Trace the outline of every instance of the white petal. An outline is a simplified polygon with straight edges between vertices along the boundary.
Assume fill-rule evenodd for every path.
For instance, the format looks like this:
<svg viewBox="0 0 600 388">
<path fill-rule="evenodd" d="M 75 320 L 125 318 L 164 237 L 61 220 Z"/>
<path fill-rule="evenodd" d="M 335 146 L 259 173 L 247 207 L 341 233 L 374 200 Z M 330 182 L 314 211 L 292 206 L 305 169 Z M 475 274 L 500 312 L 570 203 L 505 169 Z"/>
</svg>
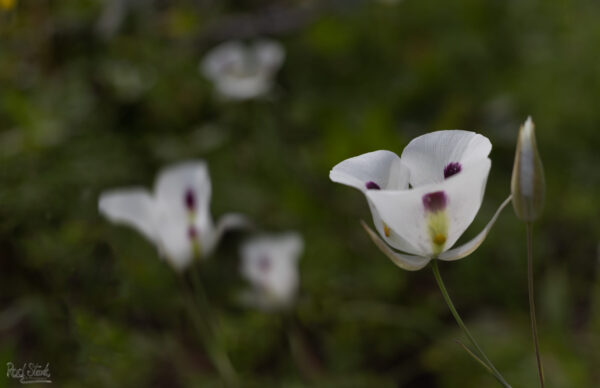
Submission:
<svg viewBox="0 0 600 388">
<path fill-rule="evenodd" d="M 99 200 L 99 211 L 112 222 L 130 226 L 136 229 L 152 242 L 156 242 L 156 232 L 155 223 L 154 202 L 151 196 L 146 190 L 139 188 L 131 188 L 129 189 L 121 189 L 109 191 L 102 193 Z"/>
<path fill-rule="evenodd" d="M 206 234 L 206 237 L 201 240 L 206 242 L 202 247 L 204 255 L 211 255 L 219 241 L 228 230 L 250 228 L 253 224 L 244 215 L 233 213 L 222 215 L 214 231 L 211 223 L 209 226 L 200 224 L 196 225 L 200 231 L 209 230 L 212 232 Z"/>
<path fill-rule="evenodd" d="M 267 69 L 271 72 L 277 70 L 281 65 L 285 57 L 285 52 L 281 44 L 277 42 L 269 40 L 259 40 L 253 46 L 254 54 L 258 63 L 256 64 L 262 69 Z"/>
<path fill-rule="evenodd" d="M 304 244 L 300 235 L 296 233 L 289 233 L 277 236 L 262 236 L 253 238 L 245 242 L 239 251 L 242 257 L 242 273 L 254 287 L 269 295 L 279 302 L 287 302 L 293 298 L 299 285 L 299 278 L 297 266 L 297 262 L 302 251 Z M 263 266 L 267 260 L 267 266 Z"/>
<path fill-rule="evenodd" d="M 363 222 L 361 221 L 362 226 L 367 232 L 370 238 L 381 251 L 396 265 L 404 270 L 413 271 L 419 270 L 426 266 L 431 259 L 429 257 L 425 257 L 408 255 L 393 251 L 378 235 Z"/>
<path fill-rule="evenodd" d="M 272 83 L 270 78 L 262 74 L 251 74 L 242 77 L 233 75 L 224 75 L 216 81 L 216 88 L 219 94 L 226 99 L 239 100 L 243 100 L 255 98 L 266 94 L 271 88 Z"/>
<path fill-rule="evenodd" d="M 364 192 L 367 191 L 365 184 L 372 181 L 382 189 L 403 189 L 408 187 L 408 172 L 400 162 L 400 158 L 393 152 L 384 150 L 380 150 L 364 154 L 345 160 L 334 166 L 330 173 L 330 178 L 332 181 L 354 187 Z"/>
<path fill-rule="evenodd" d="M 185 197 L 189 190 L 194 196 L 197 217 L 205 217 L 209 214 L 209 207 L 211 196 L 211 183 L 207 167 L 205 161 L 188 161 L 168 167 L 162 170 L 159 175 L 155 185 L 155 198 L 164 207 L 169 208 L 170 212 L 187 217 L 187 211 Z"/>
<path fill-rule="evenodd" d="M 408 171 L 403 165 L 399 157 L 394 152 L 383 150 L 379 150 L 348 159 L 336 165 L 330 172 L 330 179 L 335 182 L 341 183 L 358 189 L 365 193 L 367 190 L 366 183 L 371 182 L 376 184 L 382 189 L 406 189 L 408 186 Z M 411 244 L 396 233 L 390 230 L 386 235 L 383 223 L 379 214 L 376 209 L 370 201 L 368 201 L 372 215 L 374 224 L 381 237 L 394 248 L 400 250 L 411 253 L 416 253 L 415 249 Z"/>
<path fill-rule="evenodd" d="M 512 196 L 509 196 L 500 206 L 492 218 L 481 232 L 474 238 L 468 242 L 458 247 L 449 250 L 440 254 L 438 258 L 441 260 L 452 261 L 460 259 L 465 257 L 469 255 L 474 251 L 482 244 L 498 217 L 501 212 L 511 200 Z"/>
<path fill-rule="evenodd" d="M 189 235 L 189 228 L 186 217 L 181 218 L 172 213 L 170 208 L 158 209 L 158 222 L 159 226 L 158 233 L 162 253 L 166 259 L 175 269 L 180 270 L 184 269 L 194 260 L 194 251 L 192 241 Z"/>
<path fill-rule="evenodd" d="M 221 44 L 210 51 L 204 58 L 200 65 L 200 69 L 204 76 L 211 80 L 215 80 L 221 77 L 224 73 L 229 72 L 234 69 L 238 69 L 244 65 L 246 53 L 246 49 L 243 44 L 237 41 L 232 41 Z"/>
<path fill-rule="evenodd" d="M 188 161 L 167 168 L 161 171 L 155 185 L 155 198 L 157 206 L 157 218 L 158 232 L 165 256 L 177 268 L 182 269 L 191 262 L 194 256 L 193 241 L 189 234 L 190 224 L 190 211 L 186 204 L 186 195 L 192 194 L 194 202 L 195 224 L 200 247 L 210 242 L 212 238 L 212 221 L 209 208 L 211 193 L 211 182 L 206 164 L 202 161 Z"/>
<path fill-rule="evenodd" d="M 419 250 L 414 247 L 411 243 L 403 238 L 388 226 L 387 233 L 385 228 L 384 223 L 376 208 L 371 201 L 367 199 L 371 212 L 373 218 L 373 222 L 377 231 L 383 240 L 393 248 L 407 253 L 414 254 L 418 254 Z"/>
<path fill-rule="evenodd" d="M 410 171 L 410 182 L 413 187 L 442 182 L 444 178 L 444 169 L 449 163 L 459 162 L 463 171 L 486 158 L 489 154 L 492 147 L 490 141 L 485 137 L 474 132 L 459 130 L 445 130 L 429 133 L 414 139 L 406 146 L 401 157 L 402 161 Z"/>
<path fill-rule="evenodd" d="M 395 191 L 384 191 L 370 190 L 365 194 L 373 203 L 385 223 L 396 233 L 411 244 L 422 256 L 432 256 L 434 252 L 428 230 L 427 213 L 423 204 L 423 196 L 428 193 L 442 191 L 446 194 L 447 202 L 445 211 L 448 218 L 448 233 L 444 247 L 445 251 L 451 247 L 471 223 L 478 211 L 482 201 L 488 174 L 492 162 L 487 158 L 479 163 L 472 166 L 467 170 L 445 180 L 441 183 L 422 186 L 407 190 Z"/>
</svg>

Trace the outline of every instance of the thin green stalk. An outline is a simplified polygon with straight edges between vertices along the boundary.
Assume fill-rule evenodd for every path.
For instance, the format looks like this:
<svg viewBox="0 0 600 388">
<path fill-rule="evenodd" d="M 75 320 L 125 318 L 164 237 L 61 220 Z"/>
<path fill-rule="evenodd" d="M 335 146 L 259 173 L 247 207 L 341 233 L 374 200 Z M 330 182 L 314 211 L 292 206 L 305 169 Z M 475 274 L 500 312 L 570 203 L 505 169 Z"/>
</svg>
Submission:
<svg viewBox="0 0 600 388">
<path fill-rule="evenodd" d="M 457 323 L 466 335 L 479 354 L 482 359 L 492 371 L 493 376 L 497 379 L 499 383 L 505 387 L 512 388 L 505 380 L 486 355 L 478 344 L 474 337 L 473 337 L 458 313 L 450 297 L 440 274 L 436 258 L 432 262 L 433 273 L 444 299 Z"/>
<path fill-rule="evenodd" d="M 187 286 L 184 277 L 181 278 L 184 288 L 186 307 L 197 331 L 201 337 L 208 354 L 218 372 L 225 382 L 228 387 L 234 387 L 238 386 L 237 374 L 227 354 L 220 345 L 215 326 L 211 318 L 211 310 L 203 288 L 197 274 L 194 273 L 193 267 L 190 271 L 192 274 L 192 281 L 193 285 L 191 289 Z M 195 294 L 198 298 L 193 298 Z"/>
<path fill-rule="evenodd" d="M 299 320 L 295 312 L 292 311 L 282 316 L 282 321 L 287 334 L 291 354 L 297 368 L 302 375 L 311 385 L 315 385 L 319 378 L 321 373 L 319 361 L 315 355 L 311 350 L 309 345 L 304 338 Z"/>
<path fill-rule="evenodd" d="M 533 338 L 537 364 L 538 374 L 541 388 L 544 388 L 544 379 L 542 363 L 539 348 L 539 344 L 535 308 L 534 294 L 533 271 L 533 229 L 531 221 L 526 223 L 527 242 L 528 264 L 528 290 L 529 298 L 530 316 L 532 335 Z"/>
<path fill-rule="evenodd" d="M 460 341 L 455 339 L 455 342 L 464 349 L 467 353 L 468 354 L 487 370 L 490 374 L 494 373 L 490 367 L 479 357 L 470 349 L 464 344 Z"/>
</svg>

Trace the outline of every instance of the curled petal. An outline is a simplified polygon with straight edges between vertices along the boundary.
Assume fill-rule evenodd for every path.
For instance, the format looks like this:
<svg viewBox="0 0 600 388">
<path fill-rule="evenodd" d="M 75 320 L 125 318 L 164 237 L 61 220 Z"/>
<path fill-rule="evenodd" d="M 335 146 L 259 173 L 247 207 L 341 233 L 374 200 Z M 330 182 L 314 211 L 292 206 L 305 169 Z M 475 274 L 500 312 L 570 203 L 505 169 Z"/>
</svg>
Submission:
<svg viewBox="0 0 600 388">
<path fill-rule="evenodd" d="M 131 188 L 108 191 L 101 194 L 99 201 L 99 209 L 101 213 L 113 223 L 123 224 L 132 227 L 141 233 L 152 242 L 156 242 L 157 234 L 154 220 L 155 216 L 153 199 L 145 189 Z"/>
<path fill-rule="evenodd" d="M 428 264 L 431 259 L 427 257 L 408 255 L 393 251 L 364 221 L 360 221 L 363 227 L 377 247 L 398 267 L 405 270 L 412 271 L 420 270 Z"/>
<path fill-rule="evenodd" d="M 207 243 L 203 247 L 205 255 L 210 255 L 214 250 L 216 246 L 226 232 L 230 230 L 239 229 L 247 229 L 253 227 L 252 223 L 246 216 L 236 213 L 230 213 L 222 216 L 219 220 L 215 229 L 210 231 L 210 236 L 207 232 Z"/>
<path fill-rule="evenodd" d="M 440 254 L 438 258 L 441 260 L 450 261 L 458 260 L 469 255 L 479 247 L 483 242 L 502 211 L 512 199 L 512 195 L 509 196 L 500 206 L 492 218 L 481 232 L 474 238 L 468 242 L 458 247 L 449 250 Z"/>
<path fill-rule="evenodd" d="M 334 166 L 330 172 L 330 178 L 332 181 L 356 188 L 364 192 L 377 187 L 381 189 L 406 189 L 408 186 L 408 170 L 400 163 L 400 159 L 395 153 L 385 150 L 378 150 L 347 159 Z"/>
</svg>

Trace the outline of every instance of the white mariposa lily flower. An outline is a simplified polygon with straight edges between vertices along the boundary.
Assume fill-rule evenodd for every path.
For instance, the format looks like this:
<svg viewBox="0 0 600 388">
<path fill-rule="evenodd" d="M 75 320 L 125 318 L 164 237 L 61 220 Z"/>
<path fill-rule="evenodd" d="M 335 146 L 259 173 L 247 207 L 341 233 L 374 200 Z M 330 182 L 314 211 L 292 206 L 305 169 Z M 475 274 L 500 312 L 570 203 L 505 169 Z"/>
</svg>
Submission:
<svg viewBox="0 0 600 388">
<path fill-rule="evenodd" d="M 202 161 L 189 161 L 168 167 L 160 172 L 152 194 L 145 189 L 136 187 L 112 190 L 102 193 L 99 200 L 99 210 L 106 218 L 115 223 L 127 225 L 137 230 L 157 246 L 161 255 L 165 257 L 175 269 L 180 270 L 189 265 L 194 257 L 207 257 L 212 253 L 225 231 L 232 228 L 240 228 L 248 225 L 246 218 L 238 214 L 228 214 L 223 216 L 215 227 L 210 213 L 211 183 L 206 163 Z"/>
<path fill-rule="evenodd" d="M 282 64 L 285 56 L 284 48 L 278 42 L 267 40 L 259 40 L 247 46 L 238 41 L 226 42 L 210 51 L 200 64 L 200 70 L 206 77 L 214 83 L 217 92 L 226 99 L 243 100 L 255 98 L 264 95 L 270 91 L 275 74 Z"/>
<path fill-rule="evenodd" d="M 379 150 L 348 159 L 335 166 L 330 173 L 330 180 L 360 189 L 367 198 L 378 235 L 363 223 L 372 240 L 398 267 L 408 270 L 422 269 L 433 258 L 449 261 L 462 258 L 470 254 L 482 243 L 501 211 L 510 202 L 510 197 L 504 201 L 487 225 L 474 239 L 461 246 L 450 249 L 471 223 L 480 208 L 491 163 L 488 157 L 492 146 L 487 138 L 473 132 L 458 130 L 447 130 L 430 133 L 416 138 L 410 142 L 399 158 L 394 152 Z"/>
<path fill-rule="evenodd" d="M 299 285 L 298 262 L 304 246 L 302 237 L 297 233 L 290 232 L 280 235 L 255 237 L 245 242 L 240 249 L 240 254 L 242 259 L 241 270 L 242 274 L 251 284 L 252 290 L 242 295 L 244 303 L 266 310 L 273 310 L 287 307 L 294 301 Z"/>
</svg>

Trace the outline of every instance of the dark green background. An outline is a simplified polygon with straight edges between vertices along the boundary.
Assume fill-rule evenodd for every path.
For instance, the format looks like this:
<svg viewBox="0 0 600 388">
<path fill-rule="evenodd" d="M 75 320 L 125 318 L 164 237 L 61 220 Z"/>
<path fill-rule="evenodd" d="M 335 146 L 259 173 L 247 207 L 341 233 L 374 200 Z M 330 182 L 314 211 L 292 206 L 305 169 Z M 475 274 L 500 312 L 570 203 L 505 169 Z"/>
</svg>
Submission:
<svg viewBox="0 0 600 388">
<path fill-rule="evenodd" d="M 301 263 L 301 295 L 296 310 L 303 354 L 308 356 L 318 378 L 309 380 L 291 355 L 286 333 L 290 327 L 280 315 L 259 313 L 239 305 L 237 295 L 246 286 L 238 273 L 237 249 L 245 234 L 229 234 L 214 257 L 203 265 L 202 274 L 233 361 L 247 386 L 400 387 L 494 387 L 498 384 L 465 354 L 453 340 L 463 338 L 439 293 L 429 268 L 411 274 L 396 268 L 370 242 L 358 222 L 371 216 L 361 193 L 328 181 L 329 169 L 343 159 L 380 148 L 400 153 L 410 139 L 433 130 L 458 128 L 480 132 L 491 140 L 493 162 L 482 210 L 461 241 L 478 233 L 508 193 L 517 131 L 529 113 L 533 116 L 547 180 L 547 207 L 535 230 L 535 274 L 542 354 L 549 387 L 594 387 L 600 385 L 600 288 L 598 284 L 600 229 L 600 50 L 600 3 L 590 0 L 559 1 L 525 0 L 406 0 L 390 6 L 374 1 L 134 1 L 115 34 L 101 36 L 96 27 L 104 6 L 102 1 L 19 0 L 15 10 L 0 12 L 0 369 L 8 362 L 49 362 L 56 387 L 160 387 L 217 386 L 221 385 L 183 308 L 183 297 L 175 275 L 150 244 L 132 229 L 111 225 L 97 213 L 97 198 L 104 189 L 134 185 L 151 187 L 156 173 L 165 165 L 192 158 L 208 160 L 213 183 L 213 216 L 236 210 L 247 214 L 265 231 L 299 230 L 307 244 Z M 524 227 L 508 207 L 481 248 L 465 260 L 440 266 L 458 309 L 494 363 L 514 387 L 534 387 L 537 379 L 528 319 Z M 271 97 L 257 101 L 224 103 L 215 97 L 212 86 L 196 69 L 207 50 L 228 38 L 250 39 L 259 36 L 278 39 L 288 53 Z M 0 387 L 19 385 L 1 374 Z"/>
</svg>

